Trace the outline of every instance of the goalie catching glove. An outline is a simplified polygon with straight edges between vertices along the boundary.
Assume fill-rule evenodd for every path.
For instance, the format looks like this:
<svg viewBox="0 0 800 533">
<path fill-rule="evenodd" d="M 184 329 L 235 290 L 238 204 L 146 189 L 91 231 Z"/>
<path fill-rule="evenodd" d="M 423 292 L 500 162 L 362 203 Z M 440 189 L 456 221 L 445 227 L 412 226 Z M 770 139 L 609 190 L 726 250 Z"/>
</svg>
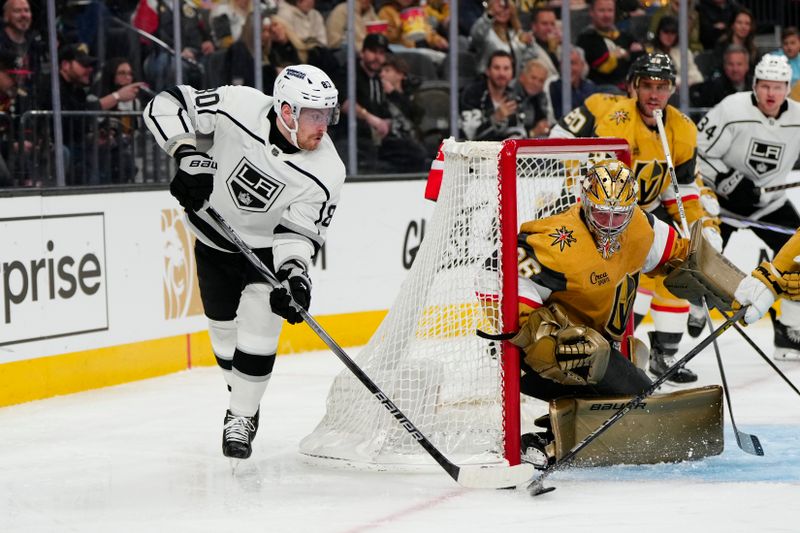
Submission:
<svg viewBox="0 0 800 533">
<path fill-rule="evenodd" d="M 300 309 L 307 311 L 310 305 L 311 297 L 311 282 L 305 267 L 300 261 L 290 260 L 283 264 L 279 269 L 276 276 L 283 286 L 273 288 L 270 294 L 270 305 L 273 312 L 287 320 L 291 324 L 296 324 L 303 321 Z"/>
<path fill-rule="evenodd" d="M 610 346 L 607 340 L 598 332 L 591 328 L 572 324 L 561 307 L 556 304 L 552 304 L 533 311 L 524 325 L 510 342 L 523 349 L 525 363 L 544 378 L 566 385 L 579 385 L 596 384 L 604 377 L 610 355 Z"/>
<path fill-rule="evenodd" d="M 174 177 L 170 184 L 170 192 L 185 209 L 195 211 L 201 209 L 210 196 L 213 190 L 213 183 L 217 165 L 209 155 L 186 147 L 178 151 L 175 156 L 178 163 L 178 168 Z"/>
<path fill-rule="evenodd" d="M 800 272 L 786 272 L 782 273 L 771 263 L 764 261 L 748 276 L 743 279 L 735 291 L 734 310 L 744 306 L 749 306 L 744 317 L 745 324 L 751 324 L 759 320 L 767 311 L 778 297 L 783 297 L 787 299 L 796 301 L 800 300 Z"/>
</svg>

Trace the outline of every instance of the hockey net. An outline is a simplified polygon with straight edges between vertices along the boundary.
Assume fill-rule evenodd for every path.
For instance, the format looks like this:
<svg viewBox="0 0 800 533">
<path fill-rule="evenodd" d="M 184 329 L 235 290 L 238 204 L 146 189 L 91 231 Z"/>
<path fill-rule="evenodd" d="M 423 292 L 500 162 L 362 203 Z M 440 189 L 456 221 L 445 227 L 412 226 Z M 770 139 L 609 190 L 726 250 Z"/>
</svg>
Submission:
<svg viewBox="0 0 800 533">
<path fill-rule="evenodd" d="M 459 464 L 519 464 L 519 351 L 507 341 L 492 340 L 477 332 L 493 335 L 517 331 L 517 234 L 520 223 L 564 211 L 578 199 L 579 178 L 594 161 L 611 157 L 627 160 L 627 142 L 617 139 L 545 139 L 496 142 L 457 142 L 449 140 L 444 143 L 444 172 L 435 211 L 412 267 L 384 321 L 356 358 L 356 362 L 434 445 L 452 461 Z M 334 379 L 327 398 L 326 413 L 314 431 L 300 443 L 300 453 L 333 465 L 410 470 L 434 463 L 416 441 L 347 369 Z"/>
</svg>

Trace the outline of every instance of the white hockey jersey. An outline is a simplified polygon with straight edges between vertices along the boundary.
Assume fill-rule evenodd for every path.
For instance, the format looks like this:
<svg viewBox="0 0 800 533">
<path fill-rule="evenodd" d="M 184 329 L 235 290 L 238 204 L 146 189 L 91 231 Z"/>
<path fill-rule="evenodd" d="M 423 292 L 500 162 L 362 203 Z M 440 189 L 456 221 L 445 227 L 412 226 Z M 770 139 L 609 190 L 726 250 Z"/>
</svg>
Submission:
<svg viewBox="0 0 800 533">
<path fill-rule="evenodd" d="M 767 117 L 759 110 L 752 92 L 740 92 L 726 97 L 703 117 L 698 124 L 698 167 L 705 181 L 714 182 L 718 174 L 726 174 L 732 169 L 740 172 L 759 187 L 767 187 L 784 183 L 800 153 L 800 103 L 787 99 L 777 118 Z M 786 201 L 785 191 L 763 193 L 758 204 L 758 211 L 751 216 L 756 219 L 781 207 Z"/>
<path fill-rule="evenodd" d="M 196 147 L 198 134 L 212 136 L 210 149 L 206 152 L 218 163 L 210 203 L 239 233 L 251 248 L 273 248 L 275 269 L 288 260 L 296 257 L 308 265 L 312 254 L 322 245 L 337 204 L 345 176 L 345 167 L 327 134 L 315 151 L 297 150 L 276 130 L 270 137 L 271 122 L 268 116 L 273 108 L 273 98 L 252 88 L 241 86 L 227 86 L 206 90 L 196 90 L 189 86 L 178 86 L 160 93 L 146 106 L 143 113 L 145 122 L 159 144 L 171 156 L 181 144 Z M 216 227 L 214 222 L 202 211 L 187 213 L 188 223 L 202 242 L 217 249 L 232 251 L 237 250 Z"/>
</svg>

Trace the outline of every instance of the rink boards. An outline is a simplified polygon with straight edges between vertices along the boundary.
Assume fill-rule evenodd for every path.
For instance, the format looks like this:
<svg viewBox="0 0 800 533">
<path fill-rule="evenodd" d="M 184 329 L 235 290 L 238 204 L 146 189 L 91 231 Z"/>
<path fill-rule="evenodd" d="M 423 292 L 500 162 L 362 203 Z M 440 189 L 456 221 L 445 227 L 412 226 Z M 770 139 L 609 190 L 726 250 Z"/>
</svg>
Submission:
<svg viewBox="0 0 800 533">
<path fill-rule="evenodd" d="M 37 194 L 0 198 L 0 396 L 0 406 L 165 374 L 200 365 L 213 365 L 191 252 L 192 238 L 175 203 L 167 191 L 128 191 L 47 195 Z M 343 347 L 365 344 L 388 310 L 409 270 L 435 206 L 423 199 L 424 181 L 414 179 L 346 183 L 325 244 L 310 271 L 314 285 L 311 311 Z M 765 251 L 762 242 L 746 231 L 735 234 L 726 254 L 742 269 L 750 269 Z M 285 354 L 325 348 L 324 344 L 305 325 L 285 327 L 280 338 L 279 353 Z"/>
</svg>

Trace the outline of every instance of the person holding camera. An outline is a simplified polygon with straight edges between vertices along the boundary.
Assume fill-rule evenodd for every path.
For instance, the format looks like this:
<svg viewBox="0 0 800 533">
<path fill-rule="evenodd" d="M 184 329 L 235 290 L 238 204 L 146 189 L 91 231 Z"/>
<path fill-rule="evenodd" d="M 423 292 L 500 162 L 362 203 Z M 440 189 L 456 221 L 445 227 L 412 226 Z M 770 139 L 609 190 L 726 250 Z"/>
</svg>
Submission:
<svg viewBox="0 0 800 533">
<path fill-rule="evenodd" d="M 490 55 L 483 78 L 466 87 L 461 97 L 460 106 L 460 125 L 464 138 L 470 140 L 487 141 L 502 140 L 510 138 L 523 138 L 527 136 L 521 115 L 520 98 L 511 87 L 511 83 L 514 78 L 514 60 L 511 54 L 504 50 L 497 50 Z"/>
</svg>

